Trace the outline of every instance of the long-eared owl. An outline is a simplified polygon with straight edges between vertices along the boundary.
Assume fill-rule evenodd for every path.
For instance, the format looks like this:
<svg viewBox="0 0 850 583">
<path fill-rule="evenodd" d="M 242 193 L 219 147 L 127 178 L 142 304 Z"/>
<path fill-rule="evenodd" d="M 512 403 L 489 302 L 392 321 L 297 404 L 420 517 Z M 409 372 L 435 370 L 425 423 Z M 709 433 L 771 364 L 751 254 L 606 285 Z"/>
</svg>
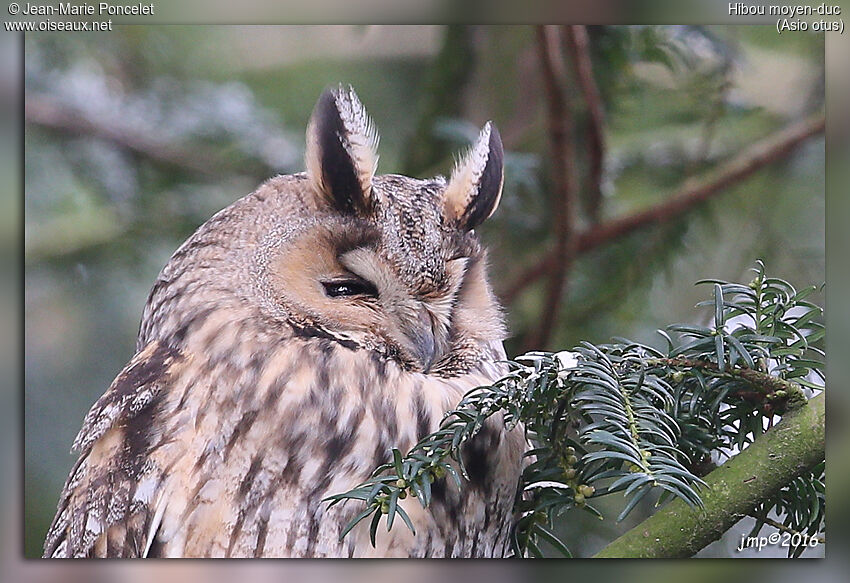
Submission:
<svg viewBox="0 0 850 583">
<path fill-rule="evenodd" d="M 368 556 L 493 557 L 506 553 L 524 441 L 495 418 L 464 449 L 469 478 L 460 490 L 443 479 L 434 483 L 432 504 L 425 510 L 411 497 L 402 502 L 416 525 L 416 535 L 403 527 L 379 532 L 375 546 L 370 545 L 367 520 L 341 540 L 340 531 L 360 509 L 351 503 L 330 506 L 322 499 L 356 486 L 390 458 L 393 446 L 404 451 L 436 427 L 469 389 L 490 383 L 505 373 L 502 314 L 487 279 L 485 252 L 473 230 L 496 210 L 503 186 L 503 149 L 497 129 L 488 122 L 449 176 L 423 180 L 396 175 L 375 175 L 378 137 L 358 98 L 349 87 L 326 91 L 315 106 L 307 131 L 306 173 L 275 177 L 209 219 L 175 252 L 156 279 L 143 312 L 135 356 L 91 409 L 73 446 L 80 455 L 68 478 L 45 543 L 46 557 L 335 557 Z"/>
</svg>

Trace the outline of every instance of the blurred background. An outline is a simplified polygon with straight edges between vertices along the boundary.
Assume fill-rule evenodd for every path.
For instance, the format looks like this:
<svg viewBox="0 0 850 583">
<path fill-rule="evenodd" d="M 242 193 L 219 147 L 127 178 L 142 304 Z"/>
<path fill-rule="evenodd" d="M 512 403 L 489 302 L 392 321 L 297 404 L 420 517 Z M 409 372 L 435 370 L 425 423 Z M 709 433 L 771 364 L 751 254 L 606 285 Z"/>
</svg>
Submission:
<svg viewBox="0 0 850 583">
<path fill-rule="evenodd" d="M 379 172 L 426 176 L 450 173 L 454 155 L 468 145 L 488 118 L 498 125 L 506 148 L 506 187 L 498 213 L 479 230 L 489 248 L 493 282 L 510 318 L 509 356 L 531 349 L 567 349 L 583 340 L 598 343 L 619 335 L 658 345 L 655 330 L 675 321 L 705 322 L 693 306 L 708 293 L 692 284 L 705 277 L 750 281 L 748 270 L 759 257 L 771 273 L 800 286 L 824 281 L 824 143 L 818 120 L 824 105 L 824 36 L 816 34 L 777 35 L 773 26 L 593 26 L 587 27 L 457 26 L 371 26 L 243 27 L 117 26 L 110 34 L 27 34 L 24 46 L 25 108 L 25 258 L 24 531 L 26 556 L 37 557 L 73 457 L 68 450 L 86 412 L 131 357 L 143 304 L 157 273 L 177 246 L 206 219 L 274 174 L 303 171 L 304 128 L 315 101 L 325 87 L 350 82 L 373 117 L 381 135 Z M 622 523 L 572 513 L 561 527 L 574 555 L 589 556 L 653 511 L 650 504 Z M 743 523 L 700 556 L 747 556 L 733 551 L 750 525 Z M 621 500 L 599 501 L 601 511 L 615 516 Z"/>
</svg>

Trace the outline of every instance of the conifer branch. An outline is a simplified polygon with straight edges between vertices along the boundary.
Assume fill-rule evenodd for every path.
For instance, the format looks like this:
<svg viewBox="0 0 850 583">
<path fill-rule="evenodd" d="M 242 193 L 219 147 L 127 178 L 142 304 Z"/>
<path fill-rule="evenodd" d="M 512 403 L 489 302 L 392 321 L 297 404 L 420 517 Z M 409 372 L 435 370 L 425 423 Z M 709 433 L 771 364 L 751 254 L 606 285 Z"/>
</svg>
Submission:
<svg viewBox="0 0 850 583">
<path fill-rule="evenodd" d="M 599 558 L 682 558 L 691 556 L 718 538 L 740 520 L 751 513 L 760 501 L 776 493 L 785 485 L 823 461 L 825 454 L 825 398 L 823 393 L 809 400 L 808 405 L 789 413 L 773 428 L 740 453 L 704 477 L 707 486 L 702 493 L 703 508 L 695 510 L 677 499 L 608 545 L 595 556 Z"/>
</svg>

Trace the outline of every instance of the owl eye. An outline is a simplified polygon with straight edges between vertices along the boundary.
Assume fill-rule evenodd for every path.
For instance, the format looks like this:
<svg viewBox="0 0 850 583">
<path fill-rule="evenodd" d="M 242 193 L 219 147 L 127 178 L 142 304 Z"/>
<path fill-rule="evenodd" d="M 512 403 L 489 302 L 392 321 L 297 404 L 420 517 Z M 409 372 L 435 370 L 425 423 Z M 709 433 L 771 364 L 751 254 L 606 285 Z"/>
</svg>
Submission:
<svg viewBox="0 0 850 583">
<path fill-rule="evenodd" d="M 378 291 L 374 285 L 366 281 L 359 279 L 346 279 L 344 280 L 338 280 L 322 282 L 327 296 L 332 298 L 341 297 L 361 296 L 378 297 Z"/>
</svg>

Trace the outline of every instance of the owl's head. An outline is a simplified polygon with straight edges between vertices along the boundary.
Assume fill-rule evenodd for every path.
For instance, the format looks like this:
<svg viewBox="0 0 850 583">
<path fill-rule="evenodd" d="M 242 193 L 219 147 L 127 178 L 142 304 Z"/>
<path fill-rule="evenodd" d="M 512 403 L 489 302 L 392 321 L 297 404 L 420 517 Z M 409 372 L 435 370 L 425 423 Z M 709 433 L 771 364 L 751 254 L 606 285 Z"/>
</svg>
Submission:
<svg viewBox="0 0 850 583">
<path fill-rule="evenodd" d="M 494 213 L 498 204 L 503 186 L 503 149 L 497 129 L 487 122 L 473 146 L 456 164 L 450 178 L 417 179 L 396 175 L 376 175 L 378 137 L 364 108 L 350 87 L 326 91 L 317 102 L 307 130 L 306 173 L 276 177 L 212 221 L 220 242 L 222 229 L 227 228 L 230 252 L 227 268 L 242 284 L 241 303 L 255 301 L 262 309 L 265 320 L 304 335 L 335 340 L 350 348 L 377 352 L 408 370 L 448 376 L 463 373 L 499 346 L 505 335 L 500 309 L 486 278 L 485 254 L 473 229 Z M 195 237 L 203 241 L 203 227 Z"/>
</svg>

